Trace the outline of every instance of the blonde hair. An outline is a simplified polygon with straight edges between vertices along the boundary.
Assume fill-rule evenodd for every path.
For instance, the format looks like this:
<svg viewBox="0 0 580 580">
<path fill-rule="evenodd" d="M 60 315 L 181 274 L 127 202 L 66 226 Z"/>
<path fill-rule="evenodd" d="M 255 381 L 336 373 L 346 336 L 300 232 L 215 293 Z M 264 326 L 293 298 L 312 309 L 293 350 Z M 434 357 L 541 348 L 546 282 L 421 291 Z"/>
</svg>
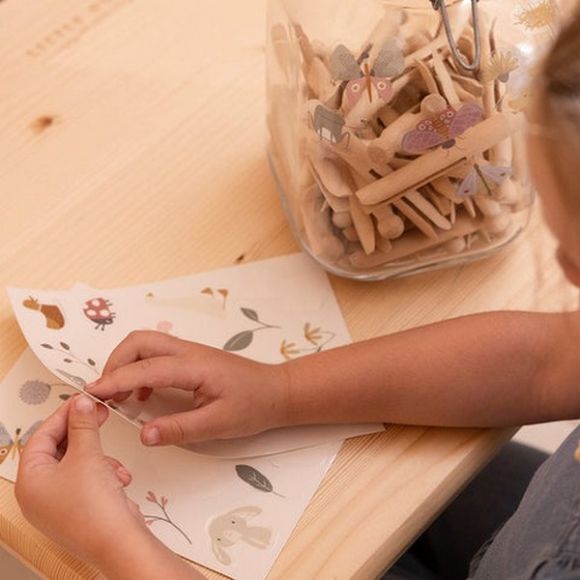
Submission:
<svg viewBox="0 0 580 580">
<path fill-rule="evenodd" d="M 553 170 L 562 197 L 561 201 L 566 208 L 574 212 L 580 221 L 580 4 L 577 4 L 571 19 L 559 34 L 544 62 L 540 74 L 540 88 L 537 100 L 539 117 L 536 122 L 543 126 L 546 137 L 544 151 Z"/>
</svg>

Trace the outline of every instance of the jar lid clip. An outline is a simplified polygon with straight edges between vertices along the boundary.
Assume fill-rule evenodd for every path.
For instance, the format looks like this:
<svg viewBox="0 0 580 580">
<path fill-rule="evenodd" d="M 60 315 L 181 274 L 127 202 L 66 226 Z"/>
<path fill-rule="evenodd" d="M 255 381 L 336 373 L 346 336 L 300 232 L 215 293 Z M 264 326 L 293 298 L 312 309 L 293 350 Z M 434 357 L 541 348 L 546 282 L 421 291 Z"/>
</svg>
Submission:
<svg viewBox="0 0 580 580">
<path fill-rule="evenodd" d="M 442 20 L 452 54 L 454 59 L 460 67 L 468 71 L 477 72 L 480 66 L 481 50 L 481 44 L 479 24 L 479 16 L 477 4 L 478 0 L 471 0 L 472 10 L 472 17 L 474 33 L 474 55 L 473 62 L 469 63 L 461 53 L 453 36 L 446 4 L 444 0 L 430 0 L 434 9 L 440 11 Z"/>
</svg>

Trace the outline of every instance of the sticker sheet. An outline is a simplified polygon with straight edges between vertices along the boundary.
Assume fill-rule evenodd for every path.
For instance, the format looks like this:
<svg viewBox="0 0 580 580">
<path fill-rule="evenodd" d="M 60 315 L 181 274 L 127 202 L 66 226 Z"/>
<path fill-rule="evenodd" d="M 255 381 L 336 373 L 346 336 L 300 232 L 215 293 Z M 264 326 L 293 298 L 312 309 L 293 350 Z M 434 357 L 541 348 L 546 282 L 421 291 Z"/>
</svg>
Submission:
<svg viewBox="0 0 580 580">
<path fill-rule="evenodd" d="M 304 255 L 296 254 L 201 274 L 126 288 L 104 290 L 78 284 L 70 290 L 60 291 L 9 288 L 8 292 L 16 317 L 31 348 L 47 368 L 63 382 L 81 390 L 88 383 L 98 378 L 112 350 L 133 330 L 155 330 L 207 345 L 266 363 L 276 363 L 349 343 L 349 334 L 326 275 Z M 193 445 L 188 448 L 198 453 L 221 457 L 251 457 L 283 452 L 382 430 L 382 425 L 360 425 L 289 427 L 242 439 Z M 123 404 L 115 405 L 113 409 L 137 426 L 154 417 L 191 409 L 191 394 L 169 389 L 154 393 L 148 401 L 139 403 L 134 396 Z"/>
<path fill-rule="evenodd" d="M 245 460 L 204 457 L 176 447 L 148 448 L 140 444 L 132 425 L 117 415 L 113 414 L 101 430 L 104 453 L 120 460 L 133 475 L 133 481 L 126 492 L 139 506 L 152 532 L 176 553 L 234 578 L 252 580 L 265 578 L 341 446 L 339 441 L 286 453 Z M 28 348 L 0 385 L 0 476 L 15 482 L 19 457 L 30 435 L 39 423 L 76 391 L 55 377 Z"/>
<path fill-rule="evenodd" d="M 305 256 L 298 254 L 186 277 L 125 288 L 103 290 L 80 284 L 64 291 L 12 288 L 8 290 L 13 309 L 29 346 L 0 386 L 0 475 L 14 482 L 20 453 L 41 421 L 75 392 L 99 377 L 111 351 L 133 330 L 155 330 L 267 363 L 277 363 L 349 343 L 349 335 L 326 275 Z M 186 448 L 148 448 L 141 445 L 136 427 L 152 417 L 191 408 L 191 395 L 166 388 L 142 404 L 133 397 L 115 407 L 102 431 L 104 451 L 124 463 L 134 477 L 127 494 L 139 505 L 152 531 L 176 553 L 236 579 L 265 578 L 346 438 L 383 430 L 382 424 L 309 426 L 273 430 L 259 435 L 225 441 L 209 441 Z"/>
</svg>

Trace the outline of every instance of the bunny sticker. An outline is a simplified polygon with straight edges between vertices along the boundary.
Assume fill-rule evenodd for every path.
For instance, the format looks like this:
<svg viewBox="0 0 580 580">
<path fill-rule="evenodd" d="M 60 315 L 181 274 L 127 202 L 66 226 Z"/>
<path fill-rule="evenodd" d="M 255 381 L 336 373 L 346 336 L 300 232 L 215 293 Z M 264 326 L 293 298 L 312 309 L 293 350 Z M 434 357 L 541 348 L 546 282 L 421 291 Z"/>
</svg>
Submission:
<svg viewBox="0 0 580 580">
<path fill-rule="evenodd" d="M 265 549 L 270 543 L 272 533 L 269 528 L 258 526 L 249 526 L 246 521 L 258 515 L 263 511 L 259 508 L 254 506 L 247 506 L 235 509 L 213 519 L 209 524 L 208 530 L 212 544 L 212 549 L 218 561 L 225 565 L 231 564 L 232 558 L 226 549 L 240 542 L 244 542 L 256 548 Z"/>
</svg>

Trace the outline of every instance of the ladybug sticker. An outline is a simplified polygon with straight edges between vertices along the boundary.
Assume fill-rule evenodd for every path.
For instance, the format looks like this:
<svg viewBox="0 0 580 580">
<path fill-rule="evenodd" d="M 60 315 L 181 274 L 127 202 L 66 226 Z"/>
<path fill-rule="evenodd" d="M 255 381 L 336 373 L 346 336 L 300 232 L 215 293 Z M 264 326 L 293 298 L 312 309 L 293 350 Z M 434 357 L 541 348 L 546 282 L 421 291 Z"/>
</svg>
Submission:
<svg viewBox="0 0 580 580">
<path fill-rule="evenodd" d="M 112 324 L 116 315 L 111 310 L 112 303 L 104 298 L 98 297 L 86 301 L 83 310 L 83 312 L 88 319 L 96 324 L 95 329 L 105 330 L 105 326 Z"/>
</svg>

